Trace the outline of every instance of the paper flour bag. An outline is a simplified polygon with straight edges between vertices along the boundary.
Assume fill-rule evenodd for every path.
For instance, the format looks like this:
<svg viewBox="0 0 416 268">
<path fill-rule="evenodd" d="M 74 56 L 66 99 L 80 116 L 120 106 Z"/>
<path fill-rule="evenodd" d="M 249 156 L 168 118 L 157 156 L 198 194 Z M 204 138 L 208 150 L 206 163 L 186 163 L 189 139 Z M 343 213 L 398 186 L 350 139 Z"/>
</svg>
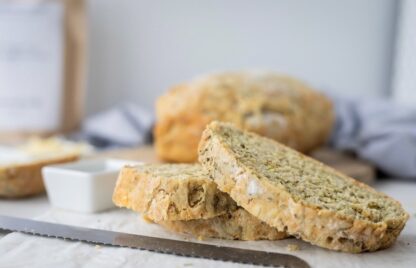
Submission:
<svg viewBox="0 0 416 268">
<path fill-rule="evenodd" d="M 0 142 L 18 141 L 30 135 L 45 135 L 73 130 L 79 125 L 83 115 L 83 105 L 85 73 L 86 28 L 85 23 L 85 10 L 83 0 L 2 0 L 0 4 Z"/>
</svg>

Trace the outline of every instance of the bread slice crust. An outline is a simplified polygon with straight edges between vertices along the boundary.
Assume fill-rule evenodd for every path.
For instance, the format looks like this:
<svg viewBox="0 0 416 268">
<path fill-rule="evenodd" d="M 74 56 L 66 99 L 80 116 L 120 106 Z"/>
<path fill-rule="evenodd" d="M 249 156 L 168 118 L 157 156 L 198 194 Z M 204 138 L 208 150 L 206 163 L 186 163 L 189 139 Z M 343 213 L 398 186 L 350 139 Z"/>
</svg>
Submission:
<svg viewBox="0 0 416 268">
<path fill-rule="evenodd" d="M 179 233 L 191 234 L 199 239 L 210 238 L 214 238 L 232 240 L 244 240 L 248 241 L 261 240 L 279 240 L 289 237 L 285 232 L 280 232 L 275 228 L 270 227 L 269 225 L 259 220 L 242 208 L 237 208 L 237 209 L 222 215 L 208 219 L 200 219 L 185 221 L 164 221 L 156 222 L 171 231 Z"/>
<path fill-rule="evenodd" d="M 386 248 L 393 244 L 408 219 L 408 215 L 398 202 L 366 185 L 346 176 L 323 164 L 274 141 L 252 133 L 244 132 L 230 124 L 217 122 L 209 124 L 203 134 L 199 147 L 199 160 L 214 179 L 220 190 L 228 193 L 239 205 L 258 218 L 279 230 L 319 246 L 333 250 L 356 253 Z M 284 184 L 284 180 L 295 181 L 298 188 L 310 181 L 310 177 L 319 177 L 319 173 L 309 176 L 306 170 L 300 168 L 290 173 L 295 160 L 302 165 L 315 167 L 323 175 L 332 176 L 336 181 L 364 192 L 383 200 L 392 206 L 398 211 L 396 216 L 386 220 L 374 221 L 365 218 L 366 212 L 373 217 L 372 210 L 363 211 L 363 218 L 340 211 L 310 202 L 316 197 L 302 198 L 302 192 L 297 195 L 290 191 L 290 187 Z M 247 154 L 253 153 L 258 154 L 252 159 L 254 164 L 244 160 L 249 156 L 244 154 L 238 155 L 237 144 L 231 142 L 237 136 L 243 140 L 238 146 L 248 146 Z M 271 169 L 275 165 L 281 164 L 280 170 L 260 172 L 258 166 L 263 167 L 264 161 L 270 161 Z M 251 148 L 243 139 L 254 141 L 263 149 L 256 153 L 257 147 Z M 281 176 L 274 181 L 269 178 L 275 173 Z M 296 182 L 297 176 L 305 180 Z M 317 185 L 323 189 L 325 185 Z M 308 193 L 308 187 L 303 192 Z M 328 183 L 333 182 L 330 177 Z M 281 173 L 282 170 L 289 173 Z M 283 155 L 272 155 L 277 153 Z"/>
</svg>

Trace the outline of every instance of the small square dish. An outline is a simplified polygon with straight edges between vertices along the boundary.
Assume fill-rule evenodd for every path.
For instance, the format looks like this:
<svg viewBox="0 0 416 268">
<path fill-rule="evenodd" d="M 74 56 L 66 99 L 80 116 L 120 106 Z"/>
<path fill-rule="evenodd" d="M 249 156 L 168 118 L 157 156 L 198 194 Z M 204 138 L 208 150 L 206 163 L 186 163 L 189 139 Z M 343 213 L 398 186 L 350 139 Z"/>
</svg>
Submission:
<svg viewBox="0 0 416 268">
<path fill-rule="evenodd" d="M 117 159 L 87 159 L 82 161 L 43 167 L 42 172 L 45 186 L 50 203 L 54 207 L 87 213 L 92 213 L 101 211 L 115 207 L 112 201 L 112 196 L 119 172 L 124 165 L 138 165 L 142 163 L 132 161 Z"/>
</svg>

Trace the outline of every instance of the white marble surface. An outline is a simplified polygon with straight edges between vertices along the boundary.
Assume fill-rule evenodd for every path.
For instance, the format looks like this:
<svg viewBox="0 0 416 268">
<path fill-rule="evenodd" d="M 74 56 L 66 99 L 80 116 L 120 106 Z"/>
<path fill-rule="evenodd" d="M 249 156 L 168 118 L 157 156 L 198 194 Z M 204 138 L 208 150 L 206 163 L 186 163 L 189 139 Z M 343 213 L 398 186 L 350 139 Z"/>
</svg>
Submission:
<svg viewBox="0 0 416 268">
<path fill-rule="evenodd" d="M 240 267 L 239 264 L 228 263 L 199 259 L 174 256 L 131 249 L 110 247 L 98 247 L 78 242 L 71 242 L 49 238 L 36 237 L 17 233 L 12 233 L 0 239 L 0 267 L 99 267 L 218 267 Z M 410 219 L 395 245 L 391 248 L 373 253 L 357 254 L 350 254 L 334 252 L 316 247 L 295 239 L 290 239 L 279 241 L 262 241 L 250 242 L 215 240 L 207 240 L 202 242 L 259 250 L 263 250 L 294 254 L 305 260 L 313 267 L 414 267 L 416 260 L 416 183 L 395 182 L 391 180 L 378 183 L 376 188 L 399 200 L 411 215 Z M 24 216 L 26 210 L 28 217 L 39 215 L 44 208 L 45 212 L 38 218 L 47 221 L 103 229 L 113 230 L 168 238 L 193 240 L 191 237 L 169 233 L 157 225 L 145 223 L 139 216 L 129 211 L 119 209 L 97 214 L 81 214 L 48 208 L 44 197 L 24 201 L 0 201 L 0 213 L 6 213 L 10 215 Z M 295 252 L 287 252 L 287 244 L 296 244 L 300 246 L 300 250 Z"/>
</svg>

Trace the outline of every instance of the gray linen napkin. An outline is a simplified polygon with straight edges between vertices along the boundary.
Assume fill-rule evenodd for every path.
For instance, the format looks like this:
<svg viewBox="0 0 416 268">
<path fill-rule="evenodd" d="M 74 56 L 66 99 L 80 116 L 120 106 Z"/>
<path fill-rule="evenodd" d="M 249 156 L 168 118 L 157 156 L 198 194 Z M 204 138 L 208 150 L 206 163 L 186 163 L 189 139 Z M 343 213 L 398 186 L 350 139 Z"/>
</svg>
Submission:
<svg viewBox="0 0 416 268">
<path fill-rule="evenodd" d="M 336 109 L 336 122 L 330 142 L 331 146 L 340 150 L 351 151 L 355 153 L 361 158 L 365 159 L 374 164 L 381 170 L 391 176 L 416 179 L 416 109 L 411 107 L 403 107 L 388 100 L 350 99 L 343 97 L 332 96 Z M 98 148 L 106 148 L 136 146 L 151 142 L 151 131 L 154 119 L 152 113 L 132 103 L 126 103 L 89 117 L 84 123 L 80 138 L 85 139 Z"/>
<path fill-rule="evenodd" d="M 339 97 L 332 97 L 336 108 L 336 122 L 330 144 L 337 149 L 355 152 L 359 157 L 367 160 L 374 164 L 381 170 L 389 175 L 399 177 L 416 179 L 416 109 L 412 107 L 403 106 L 386 99 L 351 99 Z"/>
<path fill-rule="evenodd" d="M 142 145 L 151 142 L 151 130 L 154 119 L 152 114 L 144 108 L 132 103 L 125 103 L 91 116 L 84 121 L 81 132 L 77 136 L 76 138 L 86 140 L 99 149 L 105 149 L 121 147 L 130 147 Z"/>
</svg>

